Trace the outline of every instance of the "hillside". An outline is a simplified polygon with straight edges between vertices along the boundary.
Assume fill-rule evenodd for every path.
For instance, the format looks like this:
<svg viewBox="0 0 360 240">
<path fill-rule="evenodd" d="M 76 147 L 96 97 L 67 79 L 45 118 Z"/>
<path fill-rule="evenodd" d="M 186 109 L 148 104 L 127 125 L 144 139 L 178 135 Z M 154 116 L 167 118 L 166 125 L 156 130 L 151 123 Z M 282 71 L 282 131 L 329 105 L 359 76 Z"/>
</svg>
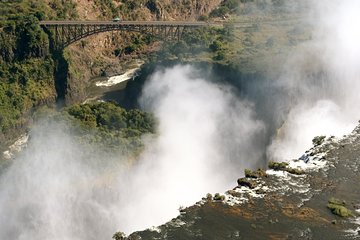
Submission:
<svg viewBox="0 0 360 240">
<path fill-rule="evenodd" d="M 174 3 L 170 1 L 164 1 L 160 3 L 156 1 L 99 1 L 71 0 L 67 1 L 53 0 L 41 1 L 23 0 L 0 2 L 0 114 L 0 149 L 7 145 L 23 132 L 27 127 L 33 111 L 40 105 L 52 105 L 56 102 L 70 104 L 82 102 L 86 97 L 86 88 L 91 77 L 103 75 L 115 75 L 122 72 L 126 69 L 126 61 L 146 55 L 150 51 L 158 50 L 157 46 L 144 41 L 144 37 L 130 34 L 122 36 L 116 33 L 105 33 L 90 37 L 66 49 L 64 53 L 54 53 L 50 51 L 48 37 L 38 24 L 40 20 L 70 19 L 87 20 L 92 20 L 96 19 L 105 20 L 111 19 L 115 16 L 120 16 L 125 19 L 150 20 L 156 20 L 187 19 L 194 20 L 202 14 L 207 14 L 219 4 L 220 0 L 210 1 L 186 1 Z"/>
</svg>

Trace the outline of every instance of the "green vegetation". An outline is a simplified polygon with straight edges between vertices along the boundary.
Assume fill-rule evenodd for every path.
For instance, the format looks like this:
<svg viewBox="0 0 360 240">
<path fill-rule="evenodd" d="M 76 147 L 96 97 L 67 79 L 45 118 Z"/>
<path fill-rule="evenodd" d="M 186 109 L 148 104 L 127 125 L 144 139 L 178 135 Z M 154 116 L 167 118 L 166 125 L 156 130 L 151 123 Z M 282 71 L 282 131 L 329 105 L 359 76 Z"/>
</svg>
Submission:
<svg viewBox="0 0 360 240">
<path fill-rule="evenodd" d="M 130 160 L 134 159 L 142 152 L 144 145 L 143 136 L 146 134 L 152 135 L 155 133 L 156 123 L 155 119 L 152 114 L 141 111 L 136 109 L 132 110 L 126 110 L 111 102 L 101 102 L 81 105 L 75 105 L 65 108 L 61 112 L 47 107 L 41 107 L 35 112 L 34 117 L 35 121 L 42 121 L 46 120 L 46 123 L 54 123 L 63 127 L 64 131 L 76 139 L 76 141 L 91 153 L 100 151 L 102 155 L 106 154 L 110 156 L 128 156 Z"/>
<path fill-rule="evenodd" d="M 238 185 L 241 186 L 247 187 L 251 189 L 253 189 L 257 187 L 257 185 L 256 181 L 247 179 L 248 178 L 239 178 L 237 181 Z"/>
<path fill-rule="evenodd" d="M 327 208 L 331 210 L 332 213 L 341 217 L 352 217 L 354 216 L 350 210 L 345 207 L 346 203 L 345 202 L 335 198 L 330 198 L 328 201 Z"/>
<path fill-rule="evenodd" d="M 195 58 L 199 59 L 206 58 L 203 60 L 216 61 L 223 61 L 230 51 L 228 43 L 233 37 L 232 33 L 230 30 L 230 25 L 224 28 L 220 27 L 215 27 L 200 29 L 195 29 L 189 32 L 185 32 L 183 36 L 181 41 L 165 42 L 163 45 L 163 50 L 158 54 L 160 58 L 167 59 L 177 58 L 181 59 L 186 58 Z"/>
<path fill-rule="evenodd" d="M 122 240 L 126 239 L 126 237 L 125 233 L 121 232 L 117 232 L 113 235 L 112 239 L 117 240 Z"/>
<path fill-rule="evenodd" d="M 102 102 L 98 103 L 95 103 L 79 105 L 75 105 L 71 107 L 65 109 L 70 115 L 79 120 L 85 125 L 91 127 L 100 128 L 103 130 L 120 130 L 127 129 L 127 131 L 137 131 L 137 133 L 131 133 L 131 135 L 140 135 L 144 133 L 150 132 L 154 132 L 155 121 L 152 115 L 141 111 L 142 110 L 135 109 L 127 111 L 121 108 L 114 103 L 110 102 Z"/>
<path fill-rule="evenodd" d="M 67 19 L 65 20 L 77 19 L 78 17 L 78 15 L 76 9 L 76 3 L 73 2 L 73 0 L 66 0 L 68 1 L 60 0 L 50 0 L 49 3 L 50 8 L 53 10 L 52 12 L 57 15 L 53 16 L 51 16 L 57 19 Z"/>
<path fill-rule="evenodd" d="M 74 0 L 50 0 L 46 1 L 26 0 L 0 1 L 0 139 L 3 143 L 4 135 L 19 127 L 24 126 L 32 112 L 37 106 L 45 104 L 53 104 L 56 98 L 64 98 L 68 87 L 67 79 L 81 79 L 84 75 L 81 69 L 75 65 L 81 61 L 76 61 L 78 56 L 70 57 L 67 51 L 57 56 L 52 55 L 49 51 L 49 40 L 47 34 L 39 27 L 38 22 L 44 19 L 78 19 L 78 14 L 76 9 L 77 5 Z M 233 14 L 224 27 L 215 27 L 185 32 L 182 41 L 164 42 L 163 50 L 159 55 L 160 59 L 182 59 L 214 62 L 233 66 L 252 71 L 249 65 L 253 66 L 252 60 L 254 55 L 263 61 L 265 55 L 262 49 L 271 49 L 275 52 L 280 50 L 275 48 L 278 45 L 284 46 L 286 41 L 295 34 L 301 39 L 306 38 L 306 34 L 299 34 L 307 31 L 292 31 L 288 28 L 300 29 L 298 26 L 284 27 L 284 32 L 274 31 L 274 27 L 270 26 L 263 27 L 258 25 L 240 29 L 233 25 L 231 21 L 244 20 L 242 16 L 237 16 Z M 196 11 L 194 3 L 190 1 L 182 1 L 178 3 L 162 3 L 157 0 L 132 0 L 128 1 L 94 0 L 95 8 L 100 11 L 100 19 L 112 19 L 116 17 L 127 20 L 144 20 L 168 18 L 173 13 L 180 15 L 188 16 L 189 12 Z M 153 37 L 131 34 L 120 37 L 123 42 L 110 51 L 116 56 L 120 57 L 137 53 L 141 54 L 154 41 Z M 247 1 L 224 0 L 219 7 L 210 14 L 199 13 L 198 19 L 211 21 L 216 20 L 225 13 L 239 13 L 241 9 Z M 101 72 L 106 67 L 102 58 L 100 60 L 93 58 L 91 67 Z M 266 3 L 272 5 L 281 5 L 283 1 L 273 1 Z M 82 39 L 80 46 L 85 47 L 87 42 Z M 54 76 L 54 72 L 59 73 L 59 69 L 64 70 L 59 74 Z M 102 66 L 98 67 L 98 62 L 102 62 Z M 72 91 L 77 92 L 76 86 Z M 276 34 L 266 35 L 270 32 Z M 292 39 L 297 42 L 298 38 Z"/>
<path fill-rule="evenodd" d="M 235 11 L 239 5 L 239 1 L 237 0 L 224 0 L 219 7 L 213 10 L 210 14 L 211 17 L 225 17 L 226 15 Z M 242 0 L 241 2 L 243 2 Z"/>
<path fill-rule="evenodd" d="M 49 50 L 49 41 L 48 36 L 39 25 L 39 21 L 45 19 L 71 19 L 76 18 L 76 14 L 75 3 L 71 0 L 67 1 L 55 0 L 51 0 L 47 3 L 43 1 L 27 0 L 19 0 L 15 1 L 0 1 L 0 114 L 0 140 L 3 144 L 9 136 L 4 137 L 15 129 L 25 125 L 35 107 L 45 104 L 54 104 L 56 97 L 55 82 L 54 78 L 55 64 Z"/>
<path fill-rule="evenodd" d="M 278 20 L 281 18 L 294 18 L 291 14 L 291 8 L 288 8 L 284 5 L 291 4 L 283 1 L 263 1 L 245 0 L 229 1 L 222 1 L 221 5 L 210 13 L 209 15 L 205 14 L 198 16 L 198 20 L 213 22 L 214 21 L 224 23 L 223 27 L 216 27 L 206 28 L 184 33 L 182 41 L 178 43 L 174 42 L 166 43 L 163 46 L 162 56 L 160 53 L 160 60 L 165 59 L 177 59 L 183 61 L 200 61 L 214 63 L 218 65 L 225 65 L 245 74 L 264 74 L 264 72 L 272 74 L 280 69 L 287 56 L 287 52 L 293 50 L 298 44 L 311 38 L 311 31 L 307 26 L 300 22 L 295 21 L 291 24 L 287 24 Z M 279 63 L 269 68 L 268 63 L 275 61 Z M 281 16 L 277 14 L 281 12 Z"/>
<path fill-rule="evenodd" d="M 255 178 L 267 177 L 266 171 L 262 169 L 259 169 L 255 171 L 253 171 L 249 169 L 245 169 L 244 174 L 245 172 L 245 177 L 248 178 L 253 178 L 257 179 Z"/>
<path fill-rule="evenodd" d="M 220 193 L 216 193 L 213 198 L 214 201 L 224 201 L 225 200 L 225 196 L 223 195 L 218 194 Z"/>
<path fill-rule="evenodd" d="M 286 170 L 289 164 L 286 162 L 276 162 L 271 161 L 268 163 L 268 167 L 271 169 L 276 170 Z"/>
<path fill-rule="evenodd" d="M 313 138 L 312 142 L 314 146 L 318 146 L 322 144 L 325 140 L 326 136 L 317 136 Z"/>
<path fill-rule="evenodd" d="M 302 170 L 298 168 L 292 168 L 287 165 L 290 165 L 286 162 L 275 162 L 271 161 L 268 163 L 268 167 L 271 169 L 278 171 L 285 171 L 291 174 L 297 175 L 301 175 L 306 173 Z"/>
<path fill-rule="evenodd" d="M 141 138 L 143 134 L 153 134 L 155 131 L 156 123 L 152 114 L 136 109 L 127 111 L 113 103 L 109 102 L 103 102 L 101 103 L 97 103 L 77 105 L 64 109 L 63 114 L 69 115 L 71 119 L 75 120 L 77 127 L 73 129 L 72 133 L 76 135 L 82 143 L 99 146 L 106 149 L 111 149 L 115 152 L 121 152 L 122 154 L 129 155 L 140 153 L 143 148 L 143 142 Z"/>
<path fill-rule="evenodd" d="M 48 37 L 38 25 L 39 18 L 43 15 L 39 6 L 36 11 L 30 7 L 38 7 L 30 4 L 29 6 L 23 2 L 14 6 L 18 9 L 17 13 L 13 12 L 8 3 L 0 3 L 0 8 L 3 7 L 2 11 L 7 13 L 7 19 L 1 19 L 0 24 L 0 105 L 0 139 L 8 132 L 17 127 L 24 125 L 27 120 L 26 116 L 34 107 L 39 105 L 53 102 L 55 98 L 54 81 L 53 82 L 54 65 L 53 61 L 48 51 L 49 45 Z"/>
</svg>

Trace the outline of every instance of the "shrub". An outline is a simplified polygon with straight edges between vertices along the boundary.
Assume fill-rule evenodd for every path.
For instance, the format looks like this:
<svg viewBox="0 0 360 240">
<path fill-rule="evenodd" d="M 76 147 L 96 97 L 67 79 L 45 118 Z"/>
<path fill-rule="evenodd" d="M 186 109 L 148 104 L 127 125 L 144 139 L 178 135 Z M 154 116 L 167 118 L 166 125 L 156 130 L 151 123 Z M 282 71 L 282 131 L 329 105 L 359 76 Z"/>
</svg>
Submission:
<svg viewBox="0 0 360 240">
<path fill-rule="evenodd" d="M 247 178 L 241 178 L 237 180 L 237 182 L 239 186 L 243 186 L 247 187 L 251 189 L 253 189 L 257 187 L 257 183 L 255 181 L 246 179 Z"/>
<path fill-rule="evenodd" d="M 125 240 L 126 238 L 126 237 L 125 233 L 121 232 L 117 232 L 113 235 L 112 239 L 117 240 Z"/>
<path fill-rule="evenodd" d="M 228 12 L 229 14 L 230 10 L 227 6 L 221 6 L 218 8 L 213 10 L 210 14 L 211 17 L 224 17 Z"/>
<path fill-rule="evenodd" d="M 201 15 L 198 17 L 198 21 L 208 21 L 209 17 L 206 15 Z"/>
<path fill-rule="evenodd" d="M 216 193 L 213 198 L 214 201 L 224 201 L 225 200 L 225 196 L 223 195 L 218 194 L 220 193 Z"/>
<path fill-rule="evenodd" d="M 330 198 L 328 201 L 327 208 L 331 210 L 332 213 L 341 217 L 350 217 L 354 216 L 350 210 L 345 207 L 346 203 L 345 202 L 335 198 Z"/>
<path fill-rule="evenodd" d="M 266 171 L 262 169 L 258 169 L 257 171 L 253 171 L 249 169 L 245 169 L 244 174 L 245 172 L 245 177 L 250 178 L 254 178 L 267 177 Z"/>
<path fill-rule="evenodd" d="M 312 142 L 314 146 L 318 146 L 322 144 L 324 141 L 326 137 L 327 136 L 317 136 L 313 138 Z"/>
<path fill-rule="evenodd" d="M 285 162 L 276 162 L 270 161 L 268 165 L 269 168 L 275 170 L 286 170 L 286 168 L 287 168 L 289 164 Z"/>
<path fill-rule="evenodd" d="M 209 45 L 209 49 L 214 52 L 221 50 L 223 47 L 223 45 L 220 41 L 216 40 L 214 41 Z"/>
<path fill-rule="evenodd" d="M 223 60 L 224 60 L 226 55 L 224 51 L 218 51 L 217 53 L 213 58 L 213 59 L 218 61 Z"/>
<path fill-rule="evenodd" d="M 288 172 L 288 173 L 297 175 L 301 175 L 305 173 L 304 171 L 298 168 L 291 168 L 287 165 L 290 165 L 286 162 L 276 162 L 270 161 L 268 165 L 269 168 L 277 171 L 279 170 Z"/>
</svg>

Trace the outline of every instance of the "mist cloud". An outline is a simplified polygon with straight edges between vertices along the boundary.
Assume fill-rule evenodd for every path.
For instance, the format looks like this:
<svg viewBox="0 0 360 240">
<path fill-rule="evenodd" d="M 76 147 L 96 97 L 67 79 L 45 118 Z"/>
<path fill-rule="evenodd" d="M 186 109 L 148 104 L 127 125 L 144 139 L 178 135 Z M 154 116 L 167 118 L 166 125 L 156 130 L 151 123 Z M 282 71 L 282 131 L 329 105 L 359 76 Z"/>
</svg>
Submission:
<svg viewBox="0 0 360 240">
<path fill-rule="evenodd" d="M 187 206 L 204 196 L 208 192 L 222 191 L 234 185 L 234 179 L 241 175 L 245 167 L 254 167 L 258 165 L 262 157 L 261 144 L 265 129 L 263 124 L 256 120 L 251 104 L 240 101 L 235 98 L 230 88 L 208 82 L 198 77 L 199 73 L 190 66 L 176 66 L 176 67 L 157 72 L 145 86 L 140 102 L 146 110 L 152 111 L 160 119 L 158 138 L 149 145 L 141 160 L 143 164 L 135 175 L 140 177 L 135 184 L 146 183 L 145 191 L 152 192 L 153 204 L 141 204 L 148 201 L 142 194 L 135 191 L 136 195 L 131 199 L 138 199 L 131 207 L 131 211 L 135 216 L 142 215 L 138 222 L 143 222 L 145 227 L 151 224 L 160 224 L 177 214 L 176 209 L 180 206 Z M 153 218 L 154 213 L 164 216 L 158 219 Z"/>
<path fill-rule="evenodd" d="M 241 175 L 245 167 L 256 167 L 262 159 L 262 141 L 265 130 L 263 123 L 256 120 L 252 104 L 238 100 L 234 95 L 230 87 L 208 82 L 200 77 L 201 73 L 189 66 L 177 66 L 170 69 L 160 70 L 151 77 L 144 88 L 140 102 L 144 109 L 153 112 L 159 121 L 158 134 L 154 136 L 145 136 L 146 149 L 135 164 L 129 167 L 124 157 L 111 158 L 99 151 L 87 149 L 76 142 L 63 124 L 43 121 L 32 130 L 29 146 L 0 178 L 0 239 L 97 239 L 110 239 L 113 233 L 120 230 L 128 233 L 163 223 L 177 215 L 179 207 L 191 205 L 209 192 L 214 193 L 234 186 L 234 180 Z"/>
<path fill-rule="evenodd" d="M 298 50 L 293 52 L 284 68 L 284 73 L 277 83 L 288 94 L 288 98 L 282 99 L 288 103 L 288 112 L 283 120 L 284 124 L 279 130 L 268 150 L 268 155 L 270 159 L 282 161 L 298 157 L 312 145 L 311 141 L 314 136 L 321 135 L 332 135 L 341 136 L 350 132 L 355 126 L 360 115 L 356 108 L 359 101 L 360 80 L 360 48 L 358 44 L 360 37 L 360 31 L 354 27 L 353 23 L 358 22 L 359 18 L 360 2 L 353 0 L 342 1 L 334 0 L 332 1 L 317 1 L 312 3 L 312 10 L 309 15 L 313 29 L 313 39 L 301 45 Z"/>
</svg>

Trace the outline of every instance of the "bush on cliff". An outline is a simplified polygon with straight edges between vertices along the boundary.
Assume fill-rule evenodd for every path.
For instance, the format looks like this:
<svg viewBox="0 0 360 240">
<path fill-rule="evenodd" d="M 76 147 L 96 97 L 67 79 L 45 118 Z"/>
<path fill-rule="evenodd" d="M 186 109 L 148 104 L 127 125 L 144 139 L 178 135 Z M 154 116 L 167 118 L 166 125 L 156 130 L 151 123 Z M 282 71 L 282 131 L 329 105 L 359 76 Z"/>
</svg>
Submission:
<svg viewBox="0 0 360 240">
<path fill-rule="evenodd" d="M 67 108 L 63 112 L 63 116 L 69 115 L 70 120 L 72 119 L 76 121 L 81 128 L 75 127 L 71 132 L 77 136 L 80 142 L 91 145 L 94 144 L 103 148 L 110 149 L 123 154 L 135 155 L 141 152 L 144 145 L 142 139 L 142 135 L 155 133 L 156 122 L 153 115 L 136 109 L 128 111 L 118 106 L 114 103 L 108 102 L 103 102 L 101 103 L 96 103 L 77 105 Z"/>
</svg>

